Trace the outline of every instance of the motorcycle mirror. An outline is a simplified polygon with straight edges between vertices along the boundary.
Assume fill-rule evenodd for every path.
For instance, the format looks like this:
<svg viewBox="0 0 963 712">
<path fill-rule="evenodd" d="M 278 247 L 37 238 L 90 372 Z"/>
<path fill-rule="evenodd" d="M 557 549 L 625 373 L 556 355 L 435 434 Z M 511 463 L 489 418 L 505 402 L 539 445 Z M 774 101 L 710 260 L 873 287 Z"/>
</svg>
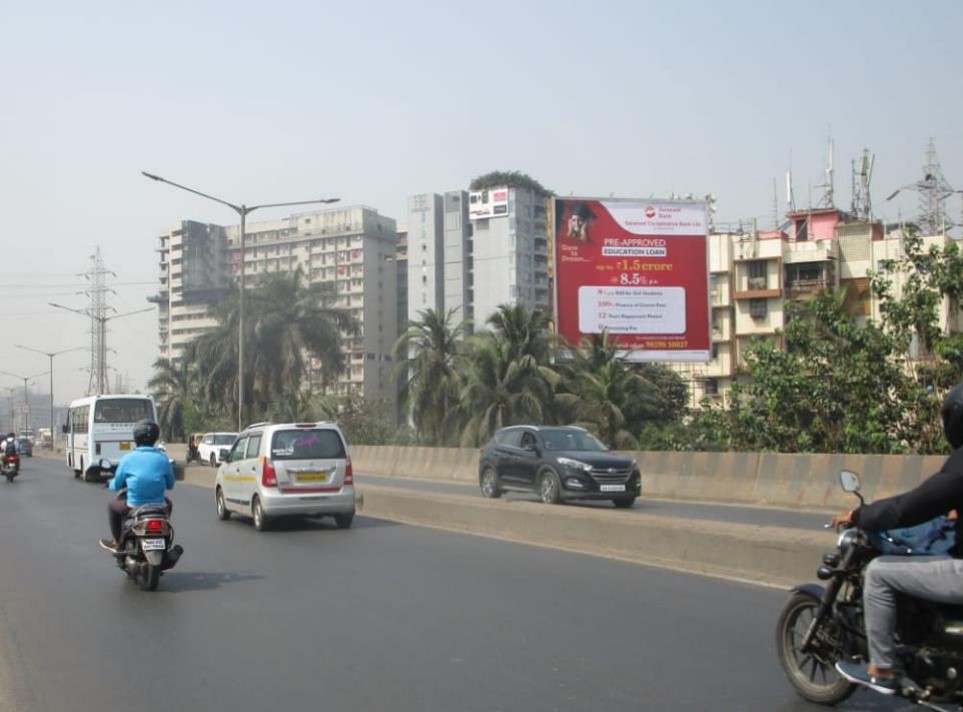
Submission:
<svg viewBox="0 0 963 712">
<path fill-rule="evenodd" d="M 860 487 L 859 476 L 854 472 L 847 470 L 842 470 L 839 476 L 842 489 L 848 493 L 859 493 Z"/>
</svg>

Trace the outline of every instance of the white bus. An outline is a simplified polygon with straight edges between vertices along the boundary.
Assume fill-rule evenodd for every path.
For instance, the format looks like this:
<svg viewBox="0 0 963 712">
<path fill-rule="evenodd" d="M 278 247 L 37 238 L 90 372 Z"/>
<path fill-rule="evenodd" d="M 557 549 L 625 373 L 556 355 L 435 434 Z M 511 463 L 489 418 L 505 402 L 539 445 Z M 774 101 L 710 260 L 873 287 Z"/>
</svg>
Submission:
<svg viewBox="0 0 963 712">
<path fill-rule="evenodd" d="M 114 465 L 128 452 L 134 449 L 133 430 L 137 422 L 144 419 L 156 420 L 155 406 L 152 397 L 144 395 L 97 395 L 74 400 L 69 407 L 67 421 L 63 428 L 66 441 L 65 448 L 67 464 L 77 478 L 82 476 L 86 482 L 101 478 L 99 462 L 106 458 Z"/>
</svg>

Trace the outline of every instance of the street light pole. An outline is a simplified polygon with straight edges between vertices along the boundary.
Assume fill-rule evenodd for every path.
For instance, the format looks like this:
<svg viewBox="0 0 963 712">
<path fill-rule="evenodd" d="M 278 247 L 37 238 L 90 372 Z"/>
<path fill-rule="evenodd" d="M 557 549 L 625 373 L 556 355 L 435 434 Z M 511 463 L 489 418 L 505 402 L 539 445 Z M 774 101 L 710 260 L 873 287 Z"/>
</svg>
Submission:
<svg viewBox="0 0 963 712">
<path fill-rule="evenodd" d="M 29 430 L 29 411 L 28 388 L 28 381 L 43 375 L 45 375 L 49 372 L 44 372 L 26 377 L 16 374 L 4 371 L 0 371 L 0 374 L 4 374 L 24 381 L 24 402 L 26 410 L 24 420 L 25 430 Z"/>
<path fill-rule="evenodd" d="M 85 350 L 87 347 L 77 347 L 54 352 L 48 352 L 29 347 L 23 345 L 15 344 L 17 348 L 48 356 L 49 360 L 50 388 L 50 394 L 49 398 L 50 404 L 50 449 L 54 448 L 55 431 L 54 430 L 54 401 L 53 378 L 53 358 L 58 355 L 79 350 Z"/>
<path fill-rule="evenodd" d="M 243 431 L 244 383 L 244 330 L 246 219 L 248 214 L 258 209 L 307 205 L 339 203 L 340 198 L 324 198 L 312 200 L 263 204 L 248 206 L 244 204 L 238 205 L 166 179 L 157 175 L 141 171 L 142 175 L 154 181 L 161 182 L 227 206 L 236 212 L 240 218 L 240 238 L 239 242 L 240 252 L 238 330 L 238 372 L 237 376 L 238 432 Z"/>
<path fill-rule="evenodd" d="M 101 333 L 100 343 L 104 352 L 100 356 L 100 361 L 102 373 L 98 375 L 98 389 L 101 393 L 106 392 L 106 368 L 105 364 L 106 348 L 106 323 L 112 320 L 153 310 L 153 306 L 142 309 L 104 317 L 93 314 L 87 309 L 77 309 L 54 303 L 48 303 L 49 305 L 58 308 L 82 315 L 96 320 Z"/>
</svg>

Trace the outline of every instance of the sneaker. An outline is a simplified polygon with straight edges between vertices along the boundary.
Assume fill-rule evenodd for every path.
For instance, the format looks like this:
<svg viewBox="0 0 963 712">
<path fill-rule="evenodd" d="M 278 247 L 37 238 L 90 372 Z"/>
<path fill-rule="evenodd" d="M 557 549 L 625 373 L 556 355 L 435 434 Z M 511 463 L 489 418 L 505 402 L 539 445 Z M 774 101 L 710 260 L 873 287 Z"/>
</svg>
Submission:
<svg viewBox="0 0 963 712">
<path fill-rule="evenodd" d="M 112 539 L 108 539 L 100 539 L 98 543 L 101 547 L 110 552 L 116 554 L 118 550 L 116 540 Z"/>
<path fill-rule="evenodd" d="M 859 684 L 885 695 L 893 695 L 898 691 L 900 682 L 898 677 L 885 677 L 869 674 L 868 665 L 846 661 L 841 661 L 836 663 L 835 667 L 841 676 L 853 683 Z"/>
</svg>

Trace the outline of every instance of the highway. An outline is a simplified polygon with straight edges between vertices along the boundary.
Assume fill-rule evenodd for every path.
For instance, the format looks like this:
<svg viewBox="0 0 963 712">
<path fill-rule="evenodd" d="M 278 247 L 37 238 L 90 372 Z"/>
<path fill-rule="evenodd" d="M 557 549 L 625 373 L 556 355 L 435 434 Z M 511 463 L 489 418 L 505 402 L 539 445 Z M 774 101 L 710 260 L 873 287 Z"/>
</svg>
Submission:
<svg viewBox="0 0 963 712">
<path fill-rule="evenodd" d="M 340 531 L 326 521 L 299 520 L 260 535 L 245 520 L 217 521 L 211 490 L 179 483 L 173 494 L 176 535 L 186 551 L 178 567 L 164 576 L 156 593 L 141 592 L 124 579 L 95 541 L 106 534 L 105 490 L 73 479 L 59 460 L 26 459 L 20 480 L 0 485 L 0 678 L 8 709 L 53 712 L 212 710 L 302 709 L 422 711 L 523 711 L 730 710 L 799 712 L 823 709 L 800 700 L 784 680 L 775 657 L 773 623 L 786 596 L 783 592 L 588 556 L 358 517 L 352 530 Z M 917 710 L 868 693 L 858 693 L 840 710 Z"/>
</svg>

